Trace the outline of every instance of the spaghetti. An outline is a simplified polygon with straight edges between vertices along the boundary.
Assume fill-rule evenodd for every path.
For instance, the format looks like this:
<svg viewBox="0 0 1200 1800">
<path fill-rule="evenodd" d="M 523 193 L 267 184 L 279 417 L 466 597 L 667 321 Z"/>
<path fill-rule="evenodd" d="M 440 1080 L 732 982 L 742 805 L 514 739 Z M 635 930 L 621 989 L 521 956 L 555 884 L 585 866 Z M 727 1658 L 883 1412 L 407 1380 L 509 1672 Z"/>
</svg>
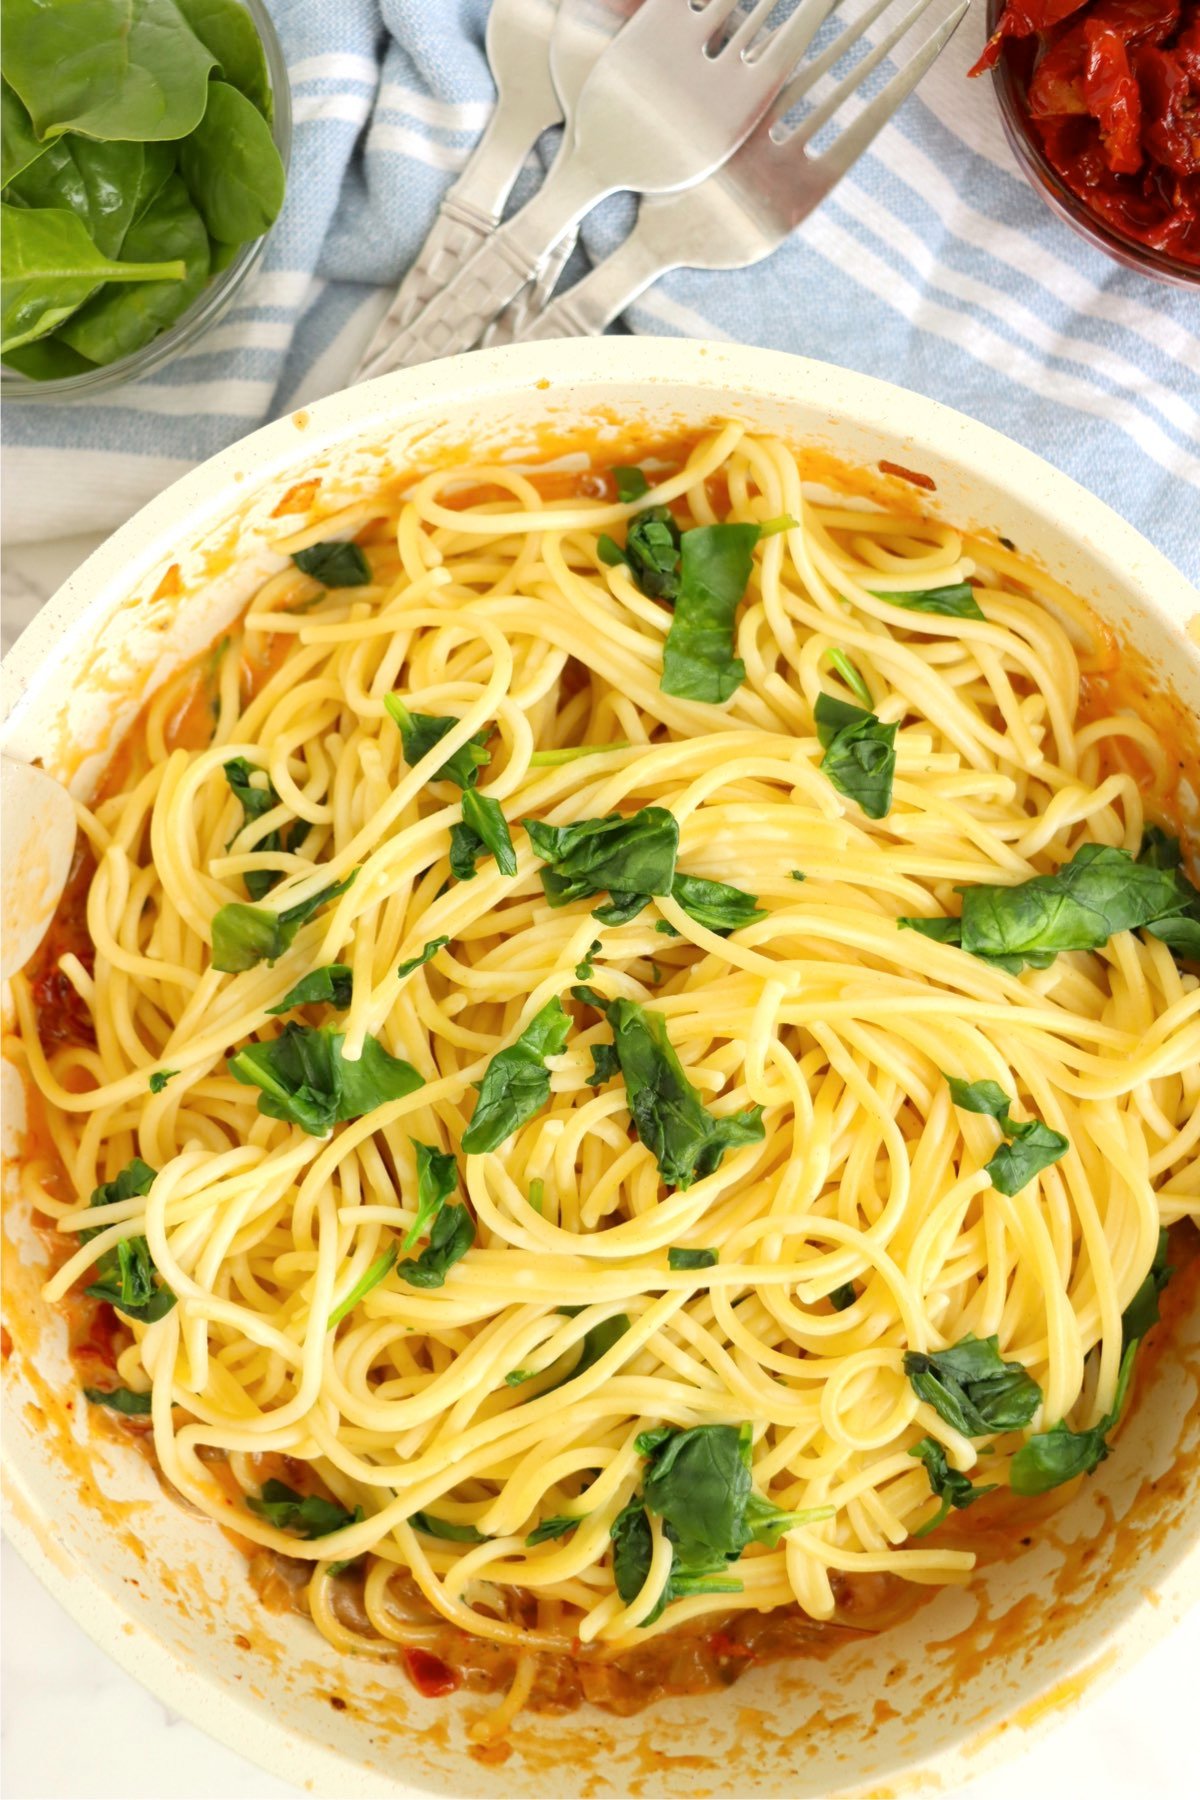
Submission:
<svg viewBox="0 0 1200 1800">
<path fill-rule="evenodd" d="M 127 1325 L 116 1372 L 174 1489 L 254 1544 L 309 1566 L 308 1610 L 335 1645 L 374 1654 L 428 1643 L 439 1620 L 520 1653 L 499 1730 L 531 1691 L 537 1653 L 617 1656 L 679 1627 L 797 1604 L 811 1620 L 837 1619 L 846 1582 L 881 1574 L 924 1587 L 968 1578 L 973 1554 L 932 1526 L 994 1485 L 1042 1493 L 1102 1458 L 1164 1270 L 1159 1233 L 1200 1210 L 1200 982 L 1190 969 L 1189 882 L 1143 809 L 1169 805 L 1173 769 L 1151 725 L 1124 710 L 1081 712 L 1081 680 L 1112 657 L 1092 614 L 1004 543 L 805 489 L 793 452 L 731 424 L 638 470 L 572 480 L 493 466 L 430 473 L 395 504 L 372 498 L 280 545 L 293 559 L 256 594 L 234 641 L 150 702 L 139 745 L 80 824 L 95 863 L 85 901 L 95 971 L 73 950 L 55 958 L 85 1028 L 41 1041 L 34 989 L 18 982 L 19 1046 L 75 1197 L 56 1193 L 48 1156 L 28 1160 L 24 1191 L 74 1249 L 45 1287 L 51 1301 L 87 1280 Z M 1111 931 L 1062 937 L 1075 870 L 1088 907 L 1107 869 Z M 1018 888 L 1056 919 L 1031 937 L 986 896 Z M 336 1600 L 348 1563 L 362 1576 L 362 1620 L 351 1626 Z"/>
</svg>

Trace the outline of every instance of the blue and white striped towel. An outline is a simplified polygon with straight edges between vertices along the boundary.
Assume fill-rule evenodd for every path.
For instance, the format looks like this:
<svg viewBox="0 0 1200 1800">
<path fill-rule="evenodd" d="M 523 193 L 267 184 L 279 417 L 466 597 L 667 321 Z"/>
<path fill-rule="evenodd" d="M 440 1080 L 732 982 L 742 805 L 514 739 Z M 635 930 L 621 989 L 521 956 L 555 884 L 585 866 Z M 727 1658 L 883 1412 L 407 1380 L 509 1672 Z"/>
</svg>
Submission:
<svg viewBox="0 0 1200 1800">
<path fill-rule="evenodd" d="M 808 354 L 888 379 L 953 404 L 1031 447 L 1111 503 L 1194 578 L 1200 573 L 1200 298 L 1119 269 L 1053 217 L 1020 174 L 1004 140 L 991 85 L 964 79 L 983 39 L 983 0 L 922 86 L 814 217 L 770 262 L 740 273 L 677 272 L 641 299 L 625 321 L 636 332 L 738 340 Z M 196 350 L 145 381 L 84 404 L 11 406 L 5 422 L 5 516 L 12 541 L 114 526 L 174 477 L 266 419 L 342 386 L 488 115 L 492 92 L 482 41 L 489 0 L 271 0 L 292 77 L 295 129 L 288 197 L 258 278 Z M 630 212 L 624 199 L 600 209 L 584 230 L 584 246 L 595 257 L 611 246 Z"/>
</svg>

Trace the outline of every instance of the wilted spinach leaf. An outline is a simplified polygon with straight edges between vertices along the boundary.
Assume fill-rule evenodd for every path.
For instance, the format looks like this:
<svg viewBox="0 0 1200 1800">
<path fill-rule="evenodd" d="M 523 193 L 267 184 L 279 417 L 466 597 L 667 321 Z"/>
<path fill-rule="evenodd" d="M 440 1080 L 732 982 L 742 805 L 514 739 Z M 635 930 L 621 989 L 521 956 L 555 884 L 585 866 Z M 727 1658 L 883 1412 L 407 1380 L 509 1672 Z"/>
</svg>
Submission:
<svg viewBox="0 0 1200 1800">
<path fill-rule="evenodd" d="M 963 1436 L 972 1437 L 1018 1429 L 1031 1419 L 1042 1400 L 1041 1389 L 1019 1362 L 1005 1362 L 1000 1358 L 996 1335 L 982 1340 L 970 1334 L 955 1345 L 929 1354 L 906 1351 L 903 1365 L 916 1394 Z"/>
<path fill-rule="evenodd" d="M 1041 1494 L 1079 1475 L 1093 1472 L 1111 1452 L 1106 1439 L 1121 1415 L 1130 1382 L 1137 1343 L 1135 1339 L 1126 1345 L 1122 1358 L 1112 1410 L 1093 1427 L 1082 1431 L 1073 1431 L 1060 1420 L 1048 1431 L 1033 1435 L 1013 1457 L 1009 1473 L 1010 1486 L 1015 1493 L 1027 1496 Z"/>
<path fill-rule="evenodd" d="M 927 1469 L 931 1491 L 941 1500 L 941 1508 L 930 1520 L 911 1534 L 915 1538 L 924 1537 L 937 1528 L 953 1508 L 964 1509 L 986 1494 L 996 1490 L 998 1484 L 992 1483 L 976 1487 L 966 1474 L 950 1468 L 944 1448 L 932 1437 L 926 1436 L 909 1451 L 909 1455 L 922 1461 Z"/>
<path fill-rule="evenodd" d="M 555 827 L 533 819 L 524 822 L 534 851 L 548 866 L 541 871 L 541 881 L 549 904 L 555 908 L 608 890 L 610 903 L 593 914 L 604 923 L 624 923 L 643 908 L 651 895 L 669 892 L 674 879 L 679 825 L 669 810 L 648 806 L 627 817 L 617 813 Z"/>
<path fill-rule="evenodd" d="M 267 1009 L 269 1015 L 280 1015 L 296 1007 L 309 1004 L 329 1004 L 339 1010 L 345 1010 L 351 1003 L 353 983 L 352 969 L 347 965 L 335 963 L 314 969 L 291 989 L 279 1004 Z"/>
<path fill-rule="evenodd" d="M 1010 1099 L 996 1083 L 989 1081 L 971 1083 L 946 1075 L 954 1105 L 966 1110 L 994 1117 L 1009 1142 L 998 1149 L 985 1166 L 994 1187 L 1003 1194 L 1016 1195 L 1043 1169 L 1057 1162 L 1071 1147 L 1068 1139 L 1039 1120 L 1016 1121 L 1010 1116 Z"/>
<path fill-rule="evenodd" d="M 723 524 L 692 529 L 682 535 L 679 584 L 672 623 L 665 643 L 661 691 L 670 695 L 719 705 L 731 697 L 745 677 L 745 664 L 733 654 L 736 612 L 745 594 L 753 562 L 753 552 L 761 533 L 757 524 Z"/>
<path fill-rule="evenodd" d="M 895 741 L 899 725 L 883 725 L 874 713 L 822 693 L 818 697 L 815 708 L 816 731 L 825 752 L 820 766 L 838 790 L 855 800 L 869 817 L 879 820 L 890 810 L 895 769 Z"/>
<path fill-rule="evenodd" d="M 280 1530 L 295 1530 L 299 1536 L 309 1540 L 331 1534 L 361 1520 L 363 1516 L 361 1505 L 351 1512 L 337 1502 L 318 1495 L 302 1495 L 280 1480 L 270 1479 L 263 1484 L 260 1497 L 247 1497 L 248 1508 Z"/>
<path fill-rule="evenodd" d="M 309 1135 L 324 1136 L 337 1122 L 355 1119 L 424 1085 L 421 1076 L 404 1060 L 393 1057 L 371 1036 L 365 1037 L 360 1058 L 351 1062 L 342 1056 L 343 1033 L 288 1023 L 277 1038 L 246 1045 L 228 1061 L 229 1072 L 240 1082 L 260 1088 L 259 1113 L 297 1125 Z"/>
<path fill-rule="evenodd" d="M 347 878 L 277 913 L 262 907 L 234 902 L 219 908 L 212 922 L 213 967 L 222 972 L 238 973 L 249 969 L 264 960 L 271 964 L 284 954 L 303 925 L 349 888 L 358 872 L 353 871 Z"/>
<path fill-rule="evenodd" d="M 556 995 L 541 1008 L 514 1043 L 493 1056 L 478 1085 L 478 1098 L 471 1121 L 461 1141 L 466 1154 L 479 1154 L 494 1150 L 546 1104 L 550 1091 L 550 1074 L 545 1065 L 545 1057 L 562 1053 L 571 1022 Z"/>
<path fill-rule="evenodd" d="M 415 1221 L 403 1239 L 403 1248 L 408 1251 L 430 1228 L 433 1221 L 458 1185 L 457 1163 L 453 1155 L 415 1139 L 409 1138 L 417 1158 L 417 1204 Z"/>
<path fill-rule="evenodd" d="M 985 616 L 979 606 L 971 585 L 966 581 L 935 588 L 908 592 L 885 592 L 873 590 L 875 597 L 909 610 L 953 617 L 984 621 Z"/>
<path fill-rule="evenodd" d="M 475 1239 L 475 1223 L 465 1204 L 444 1205 L 434 1218 L 429 1242 L 417 1257 L 403 1260 L 396 1265 L 396 1274 L 411 1285 L 423 1289 L 433 1289 L 444 1285 L 447 1273 L 468 1252 Z"/>
<path fill-rule="evenodd" d="M 370 566 L 362 547 L 351 540 L 332 540 L 314 544 L 292 554 L 291 560 L 301 571 L 327 588 L 346 588 L 370 584 L 371 578 Z"/>
</svg>

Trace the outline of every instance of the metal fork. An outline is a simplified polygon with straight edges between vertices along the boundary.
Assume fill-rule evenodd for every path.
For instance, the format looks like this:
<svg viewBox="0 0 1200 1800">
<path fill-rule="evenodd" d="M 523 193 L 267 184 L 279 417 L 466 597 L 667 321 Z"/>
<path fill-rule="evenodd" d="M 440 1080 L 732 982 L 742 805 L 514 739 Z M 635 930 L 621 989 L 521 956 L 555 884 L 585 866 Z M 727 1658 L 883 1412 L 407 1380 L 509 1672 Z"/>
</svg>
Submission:
<svg viewBox="0 0 1200 1800">
<path fill-rule="evenodd" d="M 761 29 L 778 0 L 756 0 L 719 46 L 714 37 L 736 7 L 737 0 L 713 0 L 700 12 L 685 0 L 646 0 L 603 53 L 585 83 L 558 156 L 535 198 L 487 241 L 434 304 L 361 369 L 363 378 L 472 347 L 487 324 L 538 271 L 547 251 L 601 199 L 623 189 L 659 193 L 692 185 L 713 171 L 747 135 L 771 105 L 832 4 L 832 0 L 803 0 L 788 20 L 760 39 Z"/>
<path fill-rule="evenodd" d="M 600 334 L 637 296 L 662 275 L 678 267 L 717 269 L 749 266 L 769 256 L 816 207 L 890 119 L 935 60 L 969 9 L 968 0 L 919 0 L 791 133 L 780 135 L 780 122 L 894 2 L 875 0 L 866 12 L 846 25 L 825 51 L 804 65 L 766 117 L 734 155 L 704 182 L 679 193 L 643 200 L 635 227 L 623 243 L 523 330 L 524 339 Z M 890 51 L 932 12 L 942 19 L 883 88 L 842 129 L 831 147 L 814 157 L 808 147 Z"/>
<path fill-rule="evenodd" d="M 581 90 L 594 64 L 618 29 L 635 13 L 643 0 L 560 0 L 550 47 L 550 72 L 565 118 L 573 117 Z M 486 345 L 512 341 L 524 334 L 548 304 L 578 237 L 571 231 L 549 252 L 535 281 L 525 286 L 502 316 L 492 321 L 481 341 Z"/>
<path fill-rule="evenodd" d="M 455 183 L 448 190 L 415 262 L 409 267 L 358 368 L 362 368 L 434 299 L 495 229 L 512 188 L 539 134 L 563 116 L 550 68 L 549 45 L 557 20 L 556 0 L 494 0 L 487 21 L 486 52 L 497 91 L 497 102 L 479 141 Z"/>
</svg>

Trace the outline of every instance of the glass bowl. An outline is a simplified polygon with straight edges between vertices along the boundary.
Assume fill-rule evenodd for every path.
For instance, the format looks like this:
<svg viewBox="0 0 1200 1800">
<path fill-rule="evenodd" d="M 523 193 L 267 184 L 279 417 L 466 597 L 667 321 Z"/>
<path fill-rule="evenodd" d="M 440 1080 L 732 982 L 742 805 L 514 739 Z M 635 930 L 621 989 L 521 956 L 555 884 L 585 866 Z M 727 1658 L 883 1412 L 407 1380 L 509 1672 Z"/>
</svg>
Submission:
<svg viewBox="0 0 1200 1800">
<path fill-rule="evenodd" d="M 164 332 L 128 356 L 69 377 L 38 381 L 0 364 L 0 394 L 5 402 L 16 400 L 49 401 L 90 398 L 116 386 L 139 379 L 186 350 L 191 350 L 225 312 L 261 259 L 270 231 L 261 237 L 241 245 L 228 265 L 213 276 L 188 310 Z M 264 0 L 240 0 L 254 21 L 265 51 L 274 105 L 272 134 L 287 176 L 292 126 L 289 81 L 282 47 Z"/>
<path fill-rule="evenodd" d="M 1126 268 L 1166 283 L 1191 287 L 1200 286 L 1200 268 L 1123 236 L 1097 217 L 1065 183 L 1048 160 L 1030 125 L 1025 102 L 1026 76 L 1008 38 L 992 71 L 1003 126 L 1011 147 L 1023 173 L 1053 212 L 1089 243 Z M 987 29 L 989 39 L 996 29 L 1006 0 L 988 0 Z"/>
</svg>

